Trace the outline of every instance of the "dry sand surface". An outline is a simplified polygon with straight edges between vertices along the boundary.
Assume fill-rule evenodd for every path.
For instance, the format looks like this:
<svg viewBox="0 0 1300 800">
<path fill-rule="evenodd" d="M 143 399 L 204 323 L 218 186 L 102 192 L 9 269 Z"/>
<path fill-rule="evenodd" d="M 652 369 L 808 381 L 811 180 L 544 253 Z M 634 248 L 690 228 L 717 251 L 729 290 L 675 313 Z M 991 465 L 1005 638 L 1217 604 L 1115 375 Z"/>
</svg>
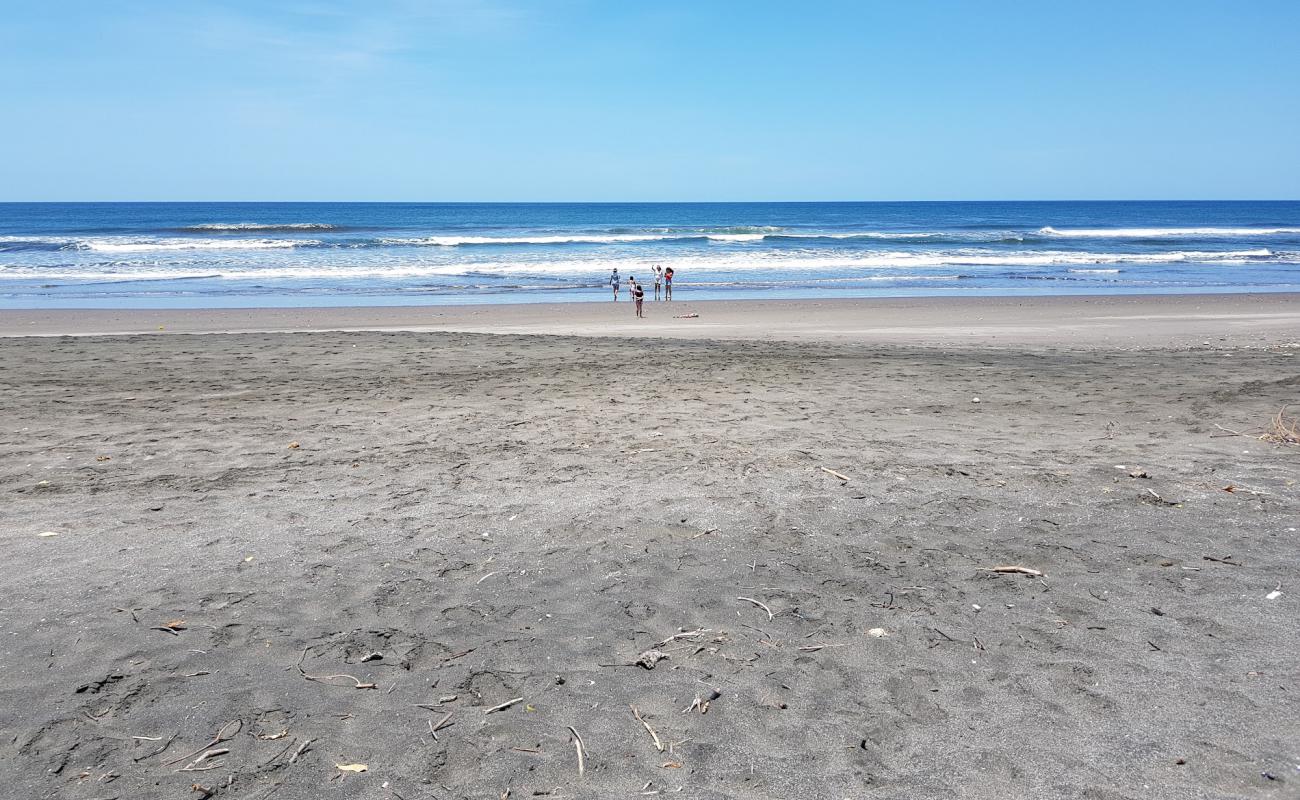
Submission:
<svg viewBox="0 0 1300 800">
<path fill-rule="evenodd" d="M 8 798 L 397 798 L 708 798 L 1290 798 L 1300 796 L 1299 447 L 1224 432 L 1258 433 L 1284 404 L 1300 402 L 1300 329 L 1293 323 L 1222 331 L 1207 347 L 1194 323 L 1140 347 L 1035 333 L 996 346 L 917 347 L 904 335 L 844 343 L 503 336 L 440 332 L 358 332 L 0 339 L 0 534 L 7 564 L 0 582 L 0 796 Z M 668 656 L 649 669 L 633 664 L 650 649 Z M 1020 565 L 1043 575 L 989 570 Z"/>
</svg>

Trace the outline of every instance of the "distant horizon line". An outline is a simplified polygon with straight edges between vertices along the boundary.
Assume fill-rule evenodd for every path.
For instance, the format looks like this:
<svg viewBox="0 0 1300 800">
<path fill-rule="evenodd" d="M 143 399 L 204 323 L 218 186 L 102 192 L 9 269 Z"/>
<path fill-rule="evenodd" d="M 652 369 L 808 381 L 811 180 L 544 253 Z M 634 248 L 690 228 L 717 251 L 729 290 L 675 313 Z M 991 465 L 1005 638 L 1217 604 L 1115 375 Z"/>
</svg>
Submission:
<svg viewBox="0 0 1300 800">
<path fill-rule="evenodd" d="M 1125 199 L 1078 198 L 1074 199 L 1005 199 L 833 200 L 227 200 L 0 200 L 0 205 L 208 205 L 216 204 L 309 205 L 349 204 L 354 205 L 727 205 L 760 204 L 945 204 L 972 203 L 997 204 L 1046 203 L 1300 203 L 1300 198 L 1217 198 L 1173 199 L 1167 198 Z"/>
</svg>

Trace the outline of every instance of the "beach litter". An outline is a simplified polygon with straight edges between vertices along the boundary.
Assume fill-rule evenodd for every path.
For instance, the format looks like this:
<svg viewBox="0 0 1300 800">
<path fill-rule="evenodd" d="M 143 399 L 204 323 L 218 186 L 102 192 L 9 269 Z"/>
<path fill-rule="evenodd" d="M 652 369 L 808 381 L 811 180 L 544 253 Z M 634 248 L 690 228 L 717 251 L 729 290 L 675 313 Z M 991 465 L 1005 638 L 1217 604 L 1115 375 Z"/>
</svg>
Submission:
<svg viewBox="0 0 1300 800">
<path fill-rule="evenodd" d="M 867 635 L 873 638 L 883 638 L 889 635 L 886 629 L 877 627 L 867 630 Z"/>
<path fill-rule="evenodd" d="M 573 726 L 567 726 L 567 730 L 572 734 L 572 740 L 575 746 L 577 761 L 578 776 L 581 777 L 585 774 L 585 747 L 582 738 Z"/>
<path fill-rule="evenodd" d="M 523 701 L 524 697 L 519 697 L 504 702 L 485 710 L 484 714 L 487 715 L 504 710 L 518 703 Z"/>
<path fill-rule="evenodd" d="M 45 538 L 58 536 L 60 533 L 53 531 L 45 531 L 38 534 L 38 537 Z"/>
<path fill-rule="evenodd" d="M 368 765 L 357 763 L 352 764 L 335 764 L 336 768 L 344 772 L 363 773 L 368 771 Z"/>
<path fill-rule="evenodd" d="M 682 713 L 686 714 L 694 710 L 698 709 L 701 714 L 706 714 L 711 702 L 718 699 L 722 696 L 720 691 L 716 689 L 710 689 L 705 696 L 697 693 L 692 702 Z"/>
<path fill-rule="evenodd" d="M 652 670 L 659 661 L 671 658 L 667 653 L 656 649 L 650 649 L 640 654 L 634 664 L 648 670 Z"/>
<path fill-rule="evenodd" d="M 1274 600 L 1281 596 L 1282 592 L 1280 588 L 1280 584 L 1278 584 L 1275 589 L 1266 595 L 1265 598 L 1267 600 Z"/>
<path fill-rule="evenodd" d="M 752 598 L 744 597 L 736 597 L 737 600 L 749 602 L 767 613 L 769 621 L 773 620 L 774 615 L 770 608 L 765 604 Z"/>
<path fill-rule="evenodd" d="M 1037 577 L 1041 577 L 1044 573 L 1036 569 L 1017 565 L 1005 565 L 988 568 L 976 568 L 980 571 L 987 571 L 997 573 L 1005 573 L 1022 574 Z"/>
<path fill-rule="evenodd" d="M 663 752 L 665 747 L 657 733 L 642 716 L 638 709 L 634 706 L 630 706 L 632 712 L 637 721 L 640 722 L 647 732 L 652 738 L 655 747 L 658 752 Z"/>
</svg>

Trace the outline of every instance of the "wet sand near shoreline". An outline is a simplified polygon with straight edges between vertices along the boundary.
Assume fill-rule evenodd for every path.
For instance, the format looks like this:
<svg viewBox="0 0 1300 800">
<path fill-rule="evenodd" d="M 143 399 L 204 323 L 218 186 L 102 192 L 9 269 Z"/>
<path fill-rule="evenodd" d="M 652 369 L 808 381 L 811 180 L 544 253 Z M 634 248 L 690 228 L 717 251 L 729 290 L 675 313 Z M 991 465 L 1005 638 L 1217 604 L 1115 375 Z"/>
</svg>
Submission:
<svg viewBox="0 0 1300 800">
<path fill-rule="evenodd" d="M 0 336 L 305 331 L 433 331 L 549 335 L 860 342 L 940 345 L 1106 345 L 1112 347 L 1201 345 L 1205 339 L 1243 344 L 1276 340 L 1281 334 L 1300 339 L 1300 294 L 1139 295 L 1133 296 L 914 298 L 730 301 L 693 301 L 685 290 L 671 303 L 646 300 L 646 318 L 638 321 L 629 302 L 368 307 L 153 310 L 25 310 L 0 312 Z"/>
<path fill-rule="evenodd" d="M 442 325 L 479 330 L 475 309 L 322 310 L 325 327 L 415 326 L 412 314 L 456 313 L 419 331 L 237 332 L 219 336 L 74 336 L 70 316 L 7 311 L 0 329 L 51 335 L 0 339 L 0 534 L 7 556 L 0 621 L 0 750 L 7 796 L 75 798 L 363 798 L 638 797 L 650 791 L 683 798 L 1288 798 L 1300 787 L 1299 446 L 1255 439 L 1284 405 L 1300 401 L 1300 331 L 1284 296 L 1259 300 L 1199 298 L 1029 304 L 1029 311 L 941 307 L 863 321 L 795 312 L 761 327 L 746 309 L 680 302 L 700 318 L 664 324 L 660 339 L 628 338 L 629 318 L 603 338 L 422 330 Z M 211 329 L 274 329 L 272 312 L 173 312 L 163 332 Z M 575 307 L 564 324 L 518 306 L 532 334 L 603 325 L 604 308 Z M 156 327 L 154 313 L 79 315 L 80 332 Z M 692 338 L 671 326 L 731 319 L 745 333 Z M 284 310 L 283 324 L 312 327 L 316 318 Z"/>
</svg>

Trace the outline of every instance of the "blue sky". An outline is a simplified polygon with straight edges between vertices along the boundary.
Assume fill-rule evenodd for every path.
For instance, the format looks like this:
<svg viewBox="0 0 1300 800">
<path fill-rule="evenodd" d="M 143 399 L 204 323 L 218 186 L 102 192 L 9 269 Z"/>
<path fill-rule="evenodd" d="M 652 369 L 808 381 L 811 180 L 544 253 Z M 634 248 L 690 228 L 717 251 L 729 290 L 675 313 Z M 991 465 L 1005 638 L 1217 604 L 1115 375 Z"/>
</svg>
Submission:
<svg viewBox="0 0 1300 800">
<path fill-rule="evenodd" d="M 0 200 L 662 200 L 1300 198 L 1300 2 L 909 0 L 822 0 L 816 3 L 689 0 L 305 0 L 25 1 L 6 4 L 0 35 Z"/>
</svg>

